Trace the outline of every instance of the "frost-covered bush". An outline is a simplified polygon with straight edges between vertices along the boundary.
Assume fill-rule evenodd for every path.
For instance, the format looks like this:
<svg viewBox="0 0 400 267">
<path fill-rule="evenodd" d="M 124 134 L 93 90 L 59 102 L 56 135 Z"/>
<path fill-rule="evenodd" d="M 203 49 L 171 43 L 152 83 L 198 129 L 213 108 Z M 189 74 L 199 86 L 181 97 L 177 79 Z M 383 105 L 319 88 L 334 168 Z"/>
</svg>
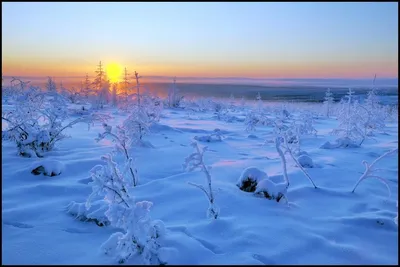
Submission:
<svg viewBox="0 0 400 267">
<path fill-rule="evenodd" d="M 105 123 L 103 123 L 104 132 L 98 135 L 95 141 L 99 141 L 107 137 L 111 138 L 115 144 L 115 151 L 123 154 L 125 159 L 125 168 L 128 172 L 129 169 L 130 178 L 131 176 L 133 186 L 136 186 L 138 183 L 138 176 L 136 167 L 134 165 L 134 161 L 131 157 L 129 151 L 137 141 L 136 138 L 137 136 L 133 134 L 131 130 L 126 126 L 126 122 L 125 120 L 122 126 L 116 126 L 116 133 L 112 133 L 112 126 Z"/>
<path fill-rule="evenodd" d="M 176 77 L 174 77 L 172 87 L 169 89 L 168 94 L 168 107 L 176 108 L 180 107 L 180 105 L 184 97 L 179 94 L 179 90 L 176 85 Z"/>
<path fill-rule="evenodd" d="M 43 161 L 38 161 L 32 164 L 30 168 L 32 170 L 31 173 L 35 175 L 43 174 L 46 176 L 55 176 L 59 175 L 64 171 L 65 167 L 63 163 L 59 161 L 55 160 L 41 160 Z"/>
<path fill-rule="evenodd" d="M 364 160 L 362 163 L 365 167 L 365 171 L 364 172 L 355 185 L 352 191 L 354 193 L 355 190 L 360 183 L 364 180 L 368 178 L 373 178 L 377 179 L 382 182 L 386 186 L 388 190 L 389 196 L 390 198 L 391 193 L 390 188 L 388 183 L 385 179 L 375 173 L 381 169 L 377 169 L 373 168 L 376 163 L 385 157 L 398 152 L 398 148 L 396 148 L 385 153 L 373 161 L 370 165 Z"/>
<path fill-rule="evenodd" d="M 258 182 L 264 179 L 268 179 L 268 177 L 267 173 L 255 167 L 248 167 L 242 172 L 236 184 L 240 189 L 241 190 L 247 192 L 254 192 L 256 189 Z"/>
<path fill-rule="evenodd" d="M 317 132 L 317 131 L 314 127 L 314 120 L 313 115 L 309 112 L 302 112 L 298 118 L 294 120 L 293 121 L 289 127 L 299 136 L 307 136 L 311 135 L 312 136 L 316 136 Z"/>
<path fill-rule="evenodd" d="M 324 100 L 324 104 L 326 111 L 325 115 L 328 117 L 328 119 L 332 112 L 332 106 L 334 102 L 334 99 L 333 94 L 330 89 L 331 88 L 328 88 L 325 94 Z"/>
<path fill-rule="evenodd" d="M 219 208 L 215 204 L 214 192 L 212 188 L 212 180 L 210 172 L 211 166 L 205 166 L 203 159 L 204 152 L 207 151 L 207 147 L 203 147 L 200 151 L 198 144 L 194 140 L 191 144 L 195 151 L 186 158 L 183 167 L 188 171 L 192 171 L 198 168 L 198 169 L 202 170 L 206 177 L 206 179 L 208 186 L 206 190 L 202 185 L 196 184 L 189 182 L 189 184 L 194 186 L 202 190 L 205 194 L 209 202 L 209 207 L 207 211 L 207 217 L 217 219 L 219 215 Z"/>
<path fill-rule="evenodd" d="M 256 126 L 260 126 L 260 125 L 264 126 L 273 125 L 273 122 L 264 114 L 257 111 L 249 111 L 248 113 L 247 111 L 246 117 L 244 121 L 245 126 L 245 130 L 248 132 L 257 130 L 256 129 Z"/>
<path fill-rule="evenodd" d="M 2 120 L 7 122 L 8 125 L 6 129 L 2 131 L 2 139 L 15 142 L 20 155 L 29 157 L 33 156 L 42 157 L 42 153 L 52 150 L 57 142 L 67 137 L 64 133 L 65 129 L 81 122 L 85 122 L 89 126 L 96 121 L 104 121 L 108 119 L 108 116 L 95 113 L 80 117 L 67 123 L 64 122 L 68 119 L 68 111 L 65 98 L 60 95 L 56 92 L 43 92 L 36 88 L 32 87 L 21 95 L 15 105 L 15 109 L 11 111 L 2 112 Z"/>
<path fill-rule="evenodd" d="M 295 155 L 296 152 L 293 151 L 293 148 L 289 142 L 288 143 L 289 136 L 287 132 L 283 132 L 279 137 L 279 135 L 275 137 L 275 143 L 276 149 L 281 159 L 283 170 L 284 177 L 287 184 L 287 188 L 289 185 L 289 181 L 287 173 L 287 166 L 285 155 L 286 153 L 289 154 L 292 159 L 316 189 L 317 187 L 310 176 L 296 158 Z"/>
<path fill-rule="evenodd" d="M 262 179 L 257 185 L 254 193 L 257 195 L 262 195 L 262 196 L 271 200 L 275 200 L 278 202 L 280 201 L 282 197 L 286 197 L 287 187 L 286 183 L 274 183 L 272 180 L 268 179 Z"/>
<path fill-rule="evenodd" d="M 98 195 L 104 196 L 104 200 L 108 203 L 108 208 L 105 214 L 112 227 L 113 226 L 123 231 L 111 235 L 107 241 L 101 247 L 103 252 L 111 256 L 114 256 L 119 263 L 124 263 L 133 258 L 141 260 L 140 264 L 166 264 L 160 259 L 158 251 L 161 246 L 162 239 L 165 235 L 165 227 L 162 221 L 158 220 L 151 220 L 150 214 L 150 210 L 152 203 L 147 201 L 135 202 L 133 197 L 129 194 L 129 188 L 133 186 L 132 179 L 126 179 L 126 172 L 121 173 L 117 165 L 112 159 L 111 155 L 102 156 L 107 165 L 97 165 L 91 171 L 92 182 L 90 184 L 93 190 L 86 203 L 87 210 L 91 207 L 92 198 Z"/>
</svg>

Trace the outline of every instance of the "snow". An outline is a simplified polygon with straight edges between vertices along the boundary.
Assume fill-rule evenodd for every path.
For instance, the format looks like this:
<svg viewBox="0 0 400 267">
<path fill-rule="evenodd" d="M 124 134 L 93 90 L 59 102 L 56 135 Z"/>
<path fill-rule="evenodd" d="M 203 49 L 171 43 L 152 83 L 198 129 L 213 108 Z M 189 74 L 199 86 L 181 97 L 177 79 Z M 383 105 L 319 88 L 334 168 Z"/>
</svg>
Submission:
<svg viewBox="0 0 400 267">
<path fill-rule="evenodd" d="M 252 187 L 256 188 L 258 182 L 262 180 L 263 179 L 268 179 L 268 177 L 267 173 L 263 171 L 256 167 L 248 167 L 242 172 L 236 184 L 238 187 L 245 191 L 254 191 Z M 248 189 L 245 188 L 250 188 Z"/>
<path fill-rule="evenodd" d="M 305 154 L 301 154 L 297 159 L 297 160 L 302 167 L 309 168 L 313 168 L 314 166 L 314 164 L 311 157 L 309 155 Z"/>
<path fill-rule="evenodd" d="M 281 194 L 282 195 L 286 195 L 286 188 L 287 184 L 285 183 L 274 183 L 272 180 L 268 179 L 262 179 L 257 185 L 255 192 L 256 194 L 266 192 L 264 193 L 268 193 L 268 196 L 272 197 L 274 199 L 279 198 Z"/>
<path fill-rule="evenodd" d="M 37 170 L 36 173 L 39 171 L 45 175 L 48 176 L 54 176 L 59 175 L 64 171 L 65 167 L 63 163 L 57 160 L 54 160 L 47 159 L 43 160 L 37 161 L 32 164 L 30 168 L 33 174 L 34 170 Z"/>
<path fill-rule="evenodd" d="M 283 180 L 281 162 L 274 145 L 263 141 L 273 139 L 272 127 L 263 125 L 257 126 L 257 139 L 248 138 L 243 121 L 229 123 L 213 119 L 213 112 L 196 113 L 195 119 L 188 119 L 186 110 L 164 110 L 162 119 L 144 139 L 155 147 L 136 147 L 131 150 L 140 179 L 140 185 L 132 189 L 135 201 L 152 201 L 151 218 L 165 223 L 159 228 L 164 234 L 160 257 L 169 264 L 394 264 L 398 264 L 398 227 L 396 223 L 398 194 L 398 154 L 382 159 L 376 166 L 382 169 L 380 175 L 388 180 L 393 195 L 389 198 L 385 186 L 375 179 L 366 179 L 353 194 L 352 189 L 364 170 L 363 160 L 370 162 L 387 151 L 398 147 L 398 122 L 387 123 L 386 134 L 377 133 L 374 140 L 368 139 L 358 148 L 319 149 L 320 144 L 334 141 L 335 137 L 328 134 L 338 123 L 335 118 L 320 118 L 314 126 L 318 131 L 318 136 L 303 139 L 301 146 L 321 168 L 306 169 L 319 188 L 315 190 L 291 158 L 287 156 L 290 185 L 286 193 L 289 203 L 272 201 L 241 190 L 235 185 L 249 174 L 258 181 L 257 190 L 267 189 L 274 193 L 280 192 Z M 2 264 L 118 264 L 113 257 L 104 254 L 101 246 L 110 238 L 117 238 L 119 230 L 107 225 L 99 226 L 86 218 L 105 219 L 102 198 L 95 201 L 87 212 L 82 206 L 91 192 L 91 187 L 88 183 L 89 172 L 95 165 L 102 164 L 100 157 L 112 151 L 115 144 L 105 139 L 96 143 L 95 139 L 103 130 L 101 125 L 94 125 L 88 132 L 86 124 L 78 124 L 66 131 L 72 137 L 59 142 L 54 150 L 45 154 L 43 159 L 21 157 L 16 154 L 15 145 L 9 142 L 2 142 Z M 191 142 L 197 134 L 211 135 L 217 127 L 226 137 L 218 142 L 207 143 L 208 149 L 204 156 L 204 163 L 211 168 L 216 205 L 220 208 L 218 219 L 207 219 L 205 215 L 208 205 L 203 192 L 186 183 L 204 184 L 204 175 L 201 171 L 185 172 L 182 168 L 183 159 L 192 152 Z M 49 171 L 63 171 L 54 179 L 38 179 L 29 172 L 40 163 Z M 114 127 L 126 118 L 120 111 L 109 124 Z M 293 116 L 296 112 L 296 102 L 293 108 L 288 104 L 285 108 Z M 236 111 L 231 114 L 240 117 L 245 116 L 245 111 Z M 122 162 L 122 156 L 115 156 L 116 161 Z M 131 264 L 141 264 L 133 258 Z M 110 115 L 116 110 L 108 109 Z"/>
</svg>

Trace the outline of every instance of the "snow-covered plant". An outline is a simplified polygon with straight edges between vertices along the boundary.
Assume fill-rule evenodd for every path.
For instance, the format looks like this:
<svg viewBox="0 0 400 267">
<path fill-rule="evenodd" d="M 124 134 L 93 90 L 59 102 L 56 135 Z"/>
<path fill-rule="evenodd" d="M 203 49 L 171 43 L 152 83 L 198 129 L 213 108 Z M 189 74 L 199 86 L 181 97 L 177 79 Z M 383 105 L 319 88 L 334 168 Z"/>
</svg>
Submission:
<svg viewBox="0 0 400 267">
<path fill-rule="evenodd" d="M 134 161 L 130 155 L 129 151 L 135 143 L 135 140 L 126 127 L 125 121 L 122 126 L 116 126 L 116 133 L 112 133 L 112 126 L 105 123 L 103 123 L 104 132 L 98 135 L 95 141 L 99 141 L 107 137 L 111 138 L 115 145 L 115 151 L 120 152 L 124 155 L 125 161 L 125 167 L 129 172 L 132 182 L 133 186 L 138 185 L 138 175 L 137 170 L 134 165 Z"/>
<path fill-rule="evenodd" d="M 184 96 L 179 95 L 179 90 L 176 85 L 176 77 L 174 77 L 172 86 L 171 87 L 168 92 L 168 107 L 172 107 L 175 108 L 179 107 Z"/>
<path fill-rule="evenodd" d="M 398 148 L 396 148 L 385 153 L 373 161 L 370 165 L 364 160 L 362 163 L 365 167 L 365 170 L 363 174 L 359 179 L 352 190 L 353 194 L 355 190 L 360 183 L 364 180 L 368 178 L 373 178 L 377 179 L 382 182 L 386 186 L 388 190 L 389 196 L 390 198 L 391 192 L 388 182 L 383 178 L 375 173 L 377 171 L 382 170 L 373 168 L 376 163 L 385 157 L 398 152 Z"/>
<path fill-rule="evenodd" d="M 331 113 L 332 105 L 334 101 L 333 93 L 331 92 L 330 88 L 328 88 L 325 94 L 324 100 L 323 104 L 324 103 L 326 110 L 325 116 L 326 115 L 329 119 L 329 117 Z"/>
<path fill-rule="evenodd" d="M 77 90 L 73 87 L 71 89 L 65 88 L 63 86 L 64 90 L 63 93 L 64 97 L 70 101 L 73 104 L 77 103 L 81 96 L 80 95 L 79 91 Z"/>
<path fill-rule="evenodd" d="M 208 188 L 204 188 L 204 186 L 197 184 L 189 182 L 189 184 L 194 186 L 202 190 L 206 195 L 209 202 L 209 207 L 207 211 L 207 217 L 217 219 L 219 215 L 219 208 L 215 205 L 215 201 L 214 194 L 212 187 L 212 180 L 210 172 L 211 166 L 205 166 L 203 159 L 204 152 L 207 151 L 207 147 L 203 147 L 200 151 L 198 144 L 194 140 L 191 144 L 195 151 L 186 158 L 183 167 L 188 171 L 192 171 L 198 168 L 203 171 L 206 177 Z"/>
<path fill-rule="evenodd" d="M 132 185 L 131 179 L 125 179 L 125 173 L 120 172 L 117 165 L 112 159 L 111 155 L 102 156 L 107 165 L 96 165 L 91 171 L 92 182 L 90 184 L 92 187 L 92 192 L 86 203 L 86 209 L 90 208 L 93 197 L 99 195 L 103 196 L 109 207 L 105 213 L 112 226 L 121 229 L 122 232 L 113 233 L 106 242 L 102 244 L 101 249 L 107 254 L 115 257 L 119 263 L 124 263 L 131 259 L 137 258 L 141 259 L 141 264 L 166 264 L 160 259 L 159 250 L 162 240 L 165 235 L 165 227 L 163 222 L 159 220 L 151 220 L 150 214 L 150 209 L 153 204 L 148 201 L 135 202 L 133 197 L 129 194 L 129 189 Z"/>
<path fill-rule="evenodd" d="M 247 112 L 244 122 L 245 126 L 245 130 L 248 132 L 257 130 L 256 129 L 256 126 L 264 125 L 272 125 L 273 123 L 271 119 L 270 119 L 264 114 L 257 111 L 249 110 L 251 111 Z"/>
<path fill-rule="evenodd" d="M 345 98 L 347 98 L 347 102 L 341 101 L 341 108 L 337 116 L 339 123 L 338 127 L 331 132 L 333 134 L 339 136 L 341 140 L 345 141 L 344 143 L 341 141 L 347 148 L 348 145 L 355 146 L 360 146 L 365 138 L 362 122 L 363 122 L 363 114 L 359 111 L 361 110 L 358 101 L 353 101 L 353 92 L 350 88 Z"/>
<path fill-rule="evenodd" d="M 57 92 L 57 89 L 56 84 L 51 77 L 48 77 L 48 79 L 46 85 L 46 90 L 49 92 Z"/>
<path fill-rule="evenodd" d="M 96 108 L 101 108 L 101 110 L 108 101 L 109 97 L 109 83 L 106 79 L 106 75 L 102 65 L 101 61 L 100 61 L 96 71 L 96 76 L 94 82 L 93 81 L 94 88 L 98 95 L 97 98 L 95 105 Z"/>
<path fill-rule="evenodd" d="M 43 92 L 36 88 L 32 87 L 19 97 L 14 110 L 2 113 L 2 120 L 8 123 L 6 130 L 2 130 L 2 139 L 15 142 L 20 155 L 30 157 L 35 154 L 38 157 L 42 157 L 42 152 L 51 151 L 57 142 L 67 137 L 64 133 L 65 129 L 81 122 L 88 123 L 88 126 L 96 121 L 103 121 L 107 119 L 107 116 L 99 114 L 91 114 L 86 116 L 82 116 L 65 124 L 64 123 L 68 118 L 68 111 L 66 101 L 63 97 L 56 92 Z"/>
<path fill-rule="evenodd" d="M 310 176 L 299 162 L 295 156 L 296 151 L 294 151 L 293 144 L 287 141 L 292 139 L 291 138 L 290 129 L 289 130 L 281 132 L 281 134 L 276 136 L 275 139 L 275 145 L 278 153 L 281 158 L 282 165 L 284 174 L 284 177 L 286 181 L 288 186 L 289 186 L 289 179 L 288 179 L 286 163 L 285 154 L 288 153 L 292 159 L 316 189 L 317 187 Z M 295 148 L 297 148 L 296 145 Z M 297 151 L 298 153 L 298 148 Z"/>
<path fill-rule="evenodd" d="M 262 107 L 262 99 L 259 91 L 256 97 L 256 104 L 257 110 L 260 114 Z"/>
<path fill-rule="evenodd" d="M 242 172 L 236 184 L 236 186 L 238 186 L 240 190 L 247 192 L 254 192 L 256 189 L 257 185 L 260 181 L 264 179 L 268 179 L 268 177 L 267 173 L 261 170 L 256 167 L 249 167 L 242 171 Z"/>
<path fill-rule="evenodd" d="M 163 110 L 163 104 L 160 98 L 149 94 L 143 94 L 142 97 L 141 109 L 144 109 L 147 115 L 148 121 L 149 119 L 148 123 L 151 124 L 160 120 L 160 117 Z"/>
<path fill-rule="evenodd" d="M 89 100 L 89 97 L 93 92 L 92 88 L 90 86 L 91 82 L 90 84 L 89 78 L 87 73 L 86 72 L 85 81 L 81 85 L 80 95 L 87 101 Z"/>
<path fill-rule="evenodd" d="M 307 136 L 309 135 L 316 136 L 317 132 L 317 131 L 314 127 L 314 122 L 313 115 L 309 112 L 302 112 L 299 117 L 299 118 L 293 120 L 290 126 L 288 127 L 290 128 L 299 136 Z"/>
<path fill-rule="evenodd" d="M 115 82 L 112 86 L 112 104 L 115 108 L 118 104 L 117 93 L 117 85 Z"/>
</svg>

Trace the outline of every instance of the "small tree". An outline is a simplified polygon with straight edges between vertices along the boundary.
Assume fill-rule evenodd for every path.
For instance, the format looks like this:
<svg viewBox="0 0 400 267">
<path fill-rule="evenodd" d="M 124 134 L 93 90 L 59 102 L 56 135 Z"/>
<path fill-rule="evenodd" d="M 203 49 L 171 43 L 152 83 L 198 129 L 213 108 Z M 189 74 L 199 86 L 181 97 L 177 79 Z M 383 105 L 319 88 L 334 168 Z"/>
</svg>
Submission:
<svg viewBox="0 0 400 267">
<path fill-rule="evenodd" d="M 117 165 L 112 159 L 111 155 L 102 156 L 102 160 L 105 161 L 106 165 L 97 165 L 91 171 L 92 182 L 90 184 L 92 187 L 92 192 L 86 203 L 86 208 L 89 209 L 93 198 L 97 195 L 102 195 L 108 204 L 108 209 L 105 213 L 112 226 L 122 230 L 122 232 L 113 233 L 109 238 L 101 247 L 105 254 L 115 256 L 118 263 L 124 263 L 135 256 L 140 256 L 143 264 L 166 264 L 160 258 L 158 251 L 161 246 L 160 243 L 165 234 L 165 227 L 163 222 L 159 220 L 151 220 L 149 213 L 153 203 L 147 201 L 135 202 L 129 191 L 131 184 L 130 180 L 125 179 L 124 173 L 121 173 Z"/>
<path fill-rule="evenodd" d="M 49 92 L 57 92 L 57 88 L 55 83 L 51 77 L 48 77 L 48 79 L 46 85 L 46 90 Z"/>
<path fill-rule="evenodd" d="M 262 101 L 261 96 L 259 91 L 256 97 L 257 108 L 258 112 L 261 112 L 262 106 Z"/>
<path fill-rule="evenodd" d="M 133 160 L 130 155 L 129 151 L 133 146 L 135 141 L 129 133 L 131 134 L 130 129 L 125 127 L 126 123 L 121 126 L 116 126 L 116 133 L 112 133 L 112 126 L 110 126 L 105 123 L 103 123 L 104 132 L 100 134 L 96 139 L 97 142 L 109 136 L 115 143 L 115 150 L 118 152 L 122 152 L 124 156 L 125 160 L 126 168 L 129 169 L 129 172 L 132 179 L 132 185 L 135 186 L 138 184 L 138 177 L 137 170 L 133 164 Z"/>
<path fill-rule="evenodd" d="M 173 78 L 173 83 L 171 87 L 168 92 L 168 106 L 176 108 L 180 106 L 180 103 L 184 97 L 179 95 L 179 90 L 176 85 L 176 77 Z"/>
<path fill-rule="evenodd" d="M 140 76 L 139 75 L 135 70 L 135 75 L 134 73 L 135 77 L 136 83 L 137 94 L 136 92 L 138 107 L 140 107 L 140 100 L 141 96 L 140 95 L 140 86 L 139 79 L 142 77 Z"/>
<path fill-rule="evenodd" d="M 331 113 L 331 109 L 334 99 L 333 94 L 330 89 L 331 88 L 328 88 L 325 94 L 325 98 L 323 99 L 325 99 L 324 103 L 326 107 L 326 115 L 329 119 L 329 117 Z"/>
<path fill-rule="evenodd" d="M 118 103 L 117 100 L 117 85 L 115 82 L 112 86 L 112 104 L 115 108 L 116 107 Z"/>
<path fill-rule="evenodd" d="M 98 67 L 96 71 L 96 75 L 95 79 L 93 83 L 96 91 L 98 94 L 97 104 L 97 108 L 103 108 L 104 106 L 108 101 L 109 89 L 109 85 L 106 80 L 105 75 L 101 61 L 100 60 Z"/>
<path fill-rule="evenodd" d="M 192 171 L 198 168 L 203 171 L 206 177 L 208 186 L 208 190 L 203 187 L 202 185 L 196 184 L 189 182 L 189 184 L 196 187 L 200 189 L 204 192 L 207 197 L 209 201 L 209 207 L 207 211 L 207 217 L 210 217 L 214 219 L 217 219 L 219 215 L 219 208 L 215 205 L 215 201 L 214 194 L 212 187 L 212 181 L 210 173 L 211 166 L 206 167 L 204 163 L 203 158 L 204 153 L 207 149 L 207 147 L 203 147 L 201 151 L 196 141 L 192 141 L 191 146 L 196 150 L 186 158 L 183 166 L 187 171 Z"/>
</svg>

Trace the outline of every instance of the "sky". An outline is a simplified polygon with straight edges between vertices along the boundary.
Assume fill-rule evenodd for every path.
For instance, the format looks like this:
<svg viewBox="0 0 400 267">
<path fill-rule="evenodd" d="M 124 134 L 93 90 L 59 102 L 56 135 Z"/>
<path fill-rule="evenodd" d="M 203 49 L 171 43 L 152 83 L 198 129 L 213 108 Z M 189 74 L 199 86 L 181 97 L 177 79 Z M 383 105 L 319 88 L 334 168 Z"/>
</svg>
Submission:
<svg viewBox="0 0 400 267">
<path fill-rule="evenodd" d="M 110 2 L 98 3 L 78 2 L 28 3 L 2 2 L 2 74 L 9 76 L 53 76 L 60 77 L 83 76 L 87 73 L 92 76 L 100 59 L 110 72 L 111 66 L 126 67 L 130 73 L 136 71 L 145 76 L 212 77 L 236 77 L 280 79 L 287 78 L 372 78 L 376 73 L 378 77 L 398 78 L 398 2 L 377 3 L 367 2 L 362 3 L 340 2 L 299 3 L 247 2 L 222 2 L 218 3 L 196 2 L 147 3 L 135 2 L 122 3 Z"/>
</svg>

